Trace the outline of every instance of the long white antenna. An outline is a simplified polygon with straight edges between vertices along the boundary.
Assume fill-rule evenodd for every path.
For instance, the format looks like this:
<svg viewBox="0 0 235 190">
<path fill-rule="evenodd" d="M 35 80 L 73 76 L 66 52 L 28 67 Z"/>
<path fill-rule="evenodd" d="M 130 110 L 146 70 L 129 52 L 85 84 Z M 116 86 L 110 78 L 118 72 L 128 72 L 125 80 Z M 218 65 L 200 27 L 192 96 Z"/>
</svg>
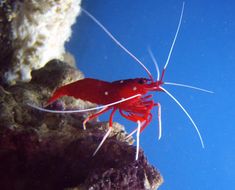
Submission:
<svg viewBox="0 0 235 190">
<path fill-rule="evenodd" d="M 172 44 L 168 55 L 167 60 L 164 67 L 162 74 L 161 79 L 162 80 L 166 69 L 170 59 L 175 43 L 180 29 L 182 21 L 184 10 L 184 8 L 185 2 L 183 2 L 181 13 L 179 21 L 177 28 Z"/>
<path fill-rule="evenodd" d="M 51 113 L 62 113 L 60 114 L 69 113 L 74 113 L 87 112 L 101 109 L 106 108 L 110 106 L 111 106 L 127 101 L 131 99 L 133 99 L 139 96 L 141 96 L 141 94 L 136 94 L 136 95 L 126 98 L 123 99 L 112 103 L 100 106 L 99 106 L 92 108 L 77 110 L 51 110 L 47 109 L 34 105 L 28 103 L 27 105 L 38 110 Z"/>
<path fill-rule="evenodd" d="M 191 88 L 192 89 L 201 91 L 209 93 L 213 93 L 215 92 L 211 91 L 201 88 L 189 85 L 179 83 L 169 82 L 165 82 L 162 84 L 167 85 L 178 86 L 182 87 Z"/>
<path fill-rule="evenodd" d="M 184 112 L 190 120 L 194 127 L 197 132 L 198 135 L 201 142 L 202 147 L 204 148 L 204 143 L 199 130 L 197 126 L 190 115 L 189 114 L 186 110 L 181 104 L 172 94 L 162 87 L 158 87 L 161 89 L 173 99 Z"/>
<path fill-rule="evenodd" d="M 151 73 L 143 63 L 134 55 L 118 41 L 106 27 L 99 21 L 90 13 L 84 9 L 82 7 L 81 9 L 82 11 L 98 25 L 112 40 L 123 50 L 131 57 L 146 71 L 152 81 L 153 79 L 152 75 Z"/>
<path fill-rule="evenodd" d="M 157 72 L 157 81 L 159 81 L 160 77 L 160 72 L 158 64 L 156 59 L 155 56 L 154 56 L 152 51 L 151 48 L 148 48 L 148 53 L 149 53 L 152 60 L 155 66 L 155 68 Z"/>
</svg>

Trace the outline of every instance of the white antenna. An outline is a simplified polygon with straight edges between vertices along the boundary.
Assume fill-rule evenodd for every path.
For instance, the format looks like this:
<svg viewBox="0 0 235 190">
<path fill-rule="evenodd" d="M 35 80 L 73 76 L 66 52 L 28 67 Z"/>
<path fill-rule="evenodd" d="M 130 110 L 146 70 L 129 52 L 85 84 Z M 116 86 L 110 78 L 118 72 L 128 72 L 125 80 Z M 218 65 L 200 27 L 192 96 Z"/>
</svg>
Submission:
<svg viewBox="0 0 235 190">
<path fill-rule="evenodd" d="M 199 130 L 197 126 L 190 115 L 189 114 L 186 110 L 181 104 L 172 94 L 162 87 L 158 87 L 161 89 L 173 99 L 184 112 L 187 116 L 193 125 L 195 129 L 196 130 L 198 135 L 201 142 L 202 147 L 204 148 L 204 143 Z"/>
<path fill-rule="evenodd" d="M 185 2 L 183 2 L 181 13 L 179 21 L 177 28 L 172 44 L 168 55 L 167 60 L 164 67 L 162 74 L 161 79 L 162 80 L 166 69 L 170 59 L 175 43 L 180 29 L 183 16 L 184 10 L 184 8 Z"/>
<path fill-rule="evenodd" d="M 105 32 L 115 43 L 116 44 L 123 50 L 131 57 L 146 71 L 149 76 L 152 81 L 153 79 L 152 75 L 151 73 L 143 63 L 134 55 L 118 41 L 106 27 L 99 21 L 90 13 L 84 9 L 82 8 L 80 9 L 90 18 Z"/>
<path fill-rule="evenodd" d="M 130 97 L 126 98 L 125 98 L 115 102 L 108 104 L 92 108 L 77 110 L 53 110 L 47 109 L 34 105 L 28 103 L 27 105 L 38 110 L 51 113 L 63 113 L 61 114 L 68 113 L 74 113 L 87 112 L 101 109 L 106 108 L 110 106 L 111 106 L 127 101 L 131 99 L 133 99 L 139 96 L 141 96 L 141 94 L 137 94 Z"/>
<path fill-rule="evenodd" d="M 189 85 L 179 83 L 169 82 L 165 82 L 162 84 L 167 85 L 178 86 L 187 88 L 191 88 L 192 89 L 201 91 L 209 93 L 213 93 L 215 92 L 211 91 L 201 88 Z"/>
<path fill-rule="evenodd" d="M 160 77 L 160 72 L 159 67 L 157 63 L 157 61 L 154 55 L 153 54 L 152 50 L 150 49 L 152 48 L 148 48 L 148 53 L 149 53 L 152 60 L 155 66 L 155 68 L 157 72 L 157 81 L 159 81 Z"/>
</svg>

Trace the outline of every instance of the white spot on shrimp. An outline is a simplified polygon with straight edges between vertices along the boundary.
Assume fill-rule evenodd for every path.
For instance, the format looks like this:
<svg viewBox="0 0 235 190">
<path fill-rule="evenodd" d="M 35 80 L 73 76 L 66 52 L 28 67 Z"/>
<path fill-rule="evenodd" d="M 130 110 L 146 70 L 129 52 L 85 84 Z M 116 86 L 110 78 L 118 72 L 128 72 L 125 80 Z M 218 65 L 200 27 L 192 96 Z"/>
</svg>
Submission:
<svg viewBox="0 0 235 190">
<path fill-rule="evenodd" d="M 105 94 L 107 96 L 109 94 L 108 91 L 105 91 L 104 95 Z"/>
<path fill-rule="evenodd" d="M 121 80 L 120 83 L 123 83 L 125 81 Z"/>
<path fill-rule="evenodd" d="M 137 89 L 138 88 L 134 86 L 133 89 L 133 91 L 136 91 Z"/>
</svg>

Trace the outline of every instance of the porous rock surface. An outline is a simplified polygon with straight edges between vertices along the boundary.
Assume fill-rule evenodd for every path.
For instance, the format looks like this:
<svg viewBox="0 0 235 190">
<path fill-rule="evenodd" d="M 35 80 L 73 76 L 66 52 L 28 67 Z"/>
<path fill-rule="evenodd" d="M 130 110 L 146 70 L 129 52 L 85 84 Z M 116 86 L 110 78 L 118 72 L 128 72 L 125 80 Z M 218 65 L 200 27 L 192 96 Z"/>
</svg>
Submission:
<svg viewBox="0 0 235 190">
<path fill-rule="evenodd" d="M 42 67 L 49 61 L 56 58 L 59 59 L 64 60 L 64 56 L 65 52 L 64 43 L 68 40 L 71 35 L 71 27 L 75 22 L 77 17 L 80 12 L 80 6 L 81 0 L 2 0 L 0 3 L 0 47 L 4 54 L 0 58 L 0 79 L 9 84 L 13 84 L 18 81 L 29 81 L 31 78 L 30 72 L 35 69 L 38 69 Z"/>
</svg>

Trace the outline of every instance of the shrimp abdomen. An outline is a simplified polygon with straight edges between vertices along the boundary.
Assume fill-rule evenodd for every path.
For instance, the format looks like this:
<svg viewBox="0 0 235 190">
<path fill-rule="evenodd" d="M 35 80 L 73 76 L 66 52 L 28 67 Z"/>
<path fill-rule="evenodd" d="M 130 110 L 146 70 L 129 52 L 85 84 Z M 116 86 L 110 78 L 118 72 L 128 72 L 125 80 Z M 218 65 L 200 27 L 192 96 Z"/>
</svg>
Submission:
<svg viewBox="0 0 235 190">
<path fill-rule="evenodd" d="M 48 100 L 47 104 L 50 104 L 59 98 L 65 96 L 71 96 L 77 99 L 81 99 L 87 101 L 98 104 L 104 104 L 106 103 L 103 97 L 104 92 L 108 89 L 109 89 L 110 83 L 108 82 L 103 81 L 95 79 L 89 78 L 84 78 L 86 79 L 79 80 L 69 84 L 63 86 L 58 88 L 53 94 L 51 98 Z"/>
</svg>

